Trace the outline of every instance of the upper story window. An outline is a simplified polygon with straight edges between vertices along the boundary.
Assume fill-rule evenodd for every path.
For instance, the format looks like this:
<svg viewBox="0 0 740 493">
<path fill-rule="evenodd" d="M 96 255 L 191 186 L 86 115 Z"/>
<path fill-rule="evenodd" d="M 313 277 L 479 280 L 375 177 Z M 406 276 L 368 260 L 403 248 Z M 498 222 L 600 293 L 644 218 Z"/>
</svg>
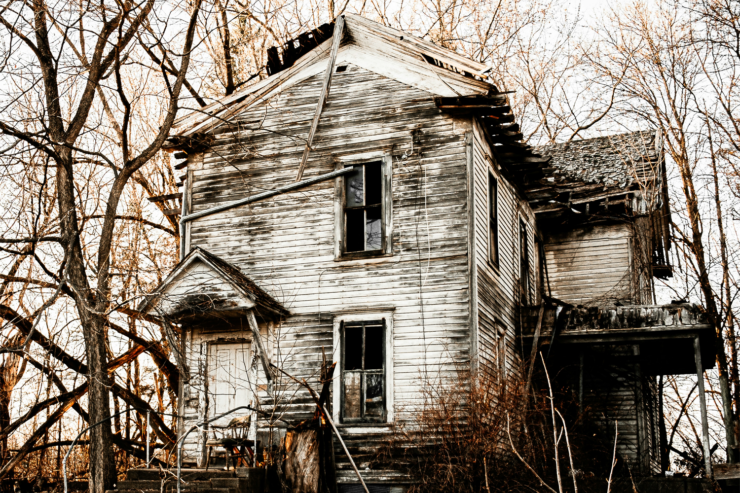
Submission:
<svg viewBox="0 0 740 493">
<path fill-rule="evenodd" d="M 343 322 L 341 329 L 342 350 L 341 379 L 341 415 L 343 423 L 358 422 L 384 422 L 386 417 L 386 376 L 385 367 L 386 351 L 385 320 L 370 321 Z"/>
<path fill-rule="evenodd" d="M 522 304 L 528 305 L 530 301 L 530 264 L 528 242 L 528 236 L 527 225 L 522 218 L 519 222 L 519 246 L 520 268 L 520 277 L 521 299 Z"/>
<path fill-rule="evenodd" d="M 498 182 L 491 172 L 489 170 L 488 179 L 488 202 L 489 224 L 488 240 L 489 248 L 489 261 L 498 267 L 499 258 L 498 223 Z"/>
<path fill-rule="evenodd" d="M 342 178 L 341 199 L 338 204 L 339 228 L 340 234 L 338 239 L 337 258 L 349 258 L 391 253 L 389 237 L 391 229 L 390 196 L 390 155 L 382 160 L 350 165 L 354 170 Z"/>
</svg>

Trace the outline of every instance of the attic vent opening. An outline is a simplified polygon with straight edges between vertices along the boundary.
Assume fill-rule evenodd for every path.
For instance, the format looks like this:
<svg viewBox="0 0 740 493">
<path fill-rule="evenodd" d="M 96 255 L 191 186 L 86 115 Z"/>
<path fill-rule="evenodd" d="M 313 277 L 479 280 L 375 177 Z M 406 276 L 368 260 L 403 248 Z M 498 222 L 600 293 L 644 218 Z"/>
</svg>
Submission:
<svg viewBox="0 0 740 493">
<path fill-rule="evenodd" d="M 338 66 L 336 69 L 337 74 L 338 73 L 341 72 L 345 72 L 348 68 L 347 64 L 342 66 Z"/>
</svg>

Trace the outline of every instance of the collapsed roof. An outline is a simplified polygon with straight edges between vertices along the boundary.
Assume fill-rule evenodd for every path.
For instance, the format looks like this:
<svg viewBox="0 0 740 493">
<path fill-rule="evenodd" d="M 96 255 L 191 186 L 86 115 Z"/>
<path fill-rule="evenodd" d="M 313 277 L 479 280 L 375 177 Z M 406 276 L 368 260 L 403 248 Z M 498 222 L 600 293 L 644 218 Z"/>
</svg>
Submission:
<svg viewBox="0 0 740 493">
<path fill-rule="evenodd" d="M 664 185 L 664 163 L 661 138 L 657 131 L 638 131 L 630 133 L 581 140 L 560 144 L 538 147 L 537 151 L 550 158 L 549 166 L 542 168 L 543 177 L 526 185 L 525 192 L 531 205 L 537 213 L 555 214 L 578 205 L 611 199 L 638 192 L 647 203 L 646 209 L 655 210 L 663 205 L 664 197 L 661 193 Z"/>
</svg>

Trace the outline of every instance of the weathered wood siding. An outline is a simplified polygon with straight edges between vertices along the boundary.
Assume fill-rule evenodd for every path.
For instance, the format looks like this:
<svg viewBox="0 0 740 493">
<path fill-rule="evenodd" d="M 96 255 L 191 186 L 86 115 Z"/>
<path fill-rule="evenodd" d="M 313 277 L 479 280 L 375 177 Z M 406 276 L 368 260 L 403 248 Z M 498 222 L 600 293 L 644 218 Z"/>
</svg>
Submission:
<svg viewBox="0 0 740 493">
<path fill-rule="evenodd" d="M 323 349 L 330 359 L 333 348 L 332 316 L 350 311 L 393 312 L 393 396 L 388 397 L 398 419 L 406 419 L 422 401 L 421 378 L 450 374 L 470 361 L 465 123 L 443 114 L 434 106 L 432 95 L 350 64 L 347 70 L 334 75 L 329 102 L 322 115 L 304 178 L 330 172 L 344 159 L 373 158 L 389 153 L 392 158 L 392 254 L 363 260 L 335 260 L 335 181 L 330 181 L 194 221 L 189 228 L 188 245 L 201 247 L 237 266 L 290 310 L 292 316 L 273 333 L 277 361 L 290 373 L 318 387 L 317 376 Z M 192 158 L 189 173 L 193 177 L 191 211 L 195 212 L 294 182 L 324 74 L 319 73 L 239 115 L 233 123 L 218 130 L 213 148 L 200 159 Z M 314 411 L 307 394 L 302 392 L 281 401 L 284 419 L 305 419 Z M 198 410 L 189 406 L 186 410 L 193 417 Z M 277 387 L 281 393 L 294 387 Z M 191 354 L 199 354 L 194 345 Z"/>
<path fill-rule="evenodd" d="M 588 305 L 613 303 L 614 301 L 629 302 L 633 301 L 632 234 L 631 226 L 624 224 L 612 224 L 580 228 L 561 233 L 548 235 L 545 241 L 547 268 L 552 296 L 573 304 Z"/>
<path fill-rule="evenodd" d="M 615 423 L 618 429 L 617 454 L 637 474 L 652 474 L 660 471 L 659 438 L 657 427 L 657 398 L 655 378 L 642 376 L 638 359 L 638 350 L 630 346 L 597 346 L 590 349 L 585 358 L 584 369 L 584 386 L 583 405 L 589 420 L 597 426 L 600 430 L 602 444 L 608 449 L 613 445 L 615 437 Z"/>
<path fill-rule="evenodd" d="M 473 243 L 475 254 L 478 329 L 477 334 L 478 361 L 481 369 L 492 371 L 500 367 L 498 359 L 500 355 L 499 346 L 501 337 L 505 337 L 507 372 L 517 368 L 518 355 L 516 351 L 515 338 L 518 322 L 520 265 L 519 254 L 519 220 L 523 219 L 527 224 L 530 267 L 530 303 L 538 303 L 538 258 L 535 239 L 537 234 L 536 223 L 528 203 L 520 197 L 516 190 L 497 169 L 491 150 L 480 128 L 476 124 L 473 138 L 475 225 Z M 489 260 L 489 221 L 488 174 L 490 170 L 498 182 L 498 230 L 499 260 L 498 267 Z"/>
</svg>

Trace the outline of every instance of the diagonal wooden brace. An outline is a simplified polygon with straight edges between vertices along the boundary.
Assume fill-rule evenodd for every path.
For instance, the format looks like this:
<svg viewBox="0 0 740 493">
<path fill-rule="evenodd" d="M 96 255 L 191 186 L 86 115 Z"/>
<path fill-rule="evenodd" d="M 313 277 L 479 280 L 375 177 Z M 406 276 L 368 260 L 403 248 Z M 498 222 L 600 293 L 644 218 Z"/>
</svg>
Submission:
<svg viewBox="0 0 740 493">
<path fill-rule="evenodd" d="M 253 339 L 257 347 L 264 371 L 267 379 L 271 383 L 274 379 L 274 375 L 270 361 L 261 338 L 256 318 L 254 314 L 254 310 L 251 309 L 247 311 L 247 320 L 253 335 Z"/>
<path fill-rule="evenodd" d="M 306 146 L 304 150 L 296 179 L 296 181 L 300 181 L 302 177 L 311 147 L 312 141 L 316 132 L 319 120 L 329 94 L 330 87 L 336 61 L 338 50 L 343 33 L 344 23 L 344 16 L 340 16 L 336 18 L 333 34 L 333 38 L 329 61 L 318 103 L 314 117 L 307 139 Z"/>
</svg>

